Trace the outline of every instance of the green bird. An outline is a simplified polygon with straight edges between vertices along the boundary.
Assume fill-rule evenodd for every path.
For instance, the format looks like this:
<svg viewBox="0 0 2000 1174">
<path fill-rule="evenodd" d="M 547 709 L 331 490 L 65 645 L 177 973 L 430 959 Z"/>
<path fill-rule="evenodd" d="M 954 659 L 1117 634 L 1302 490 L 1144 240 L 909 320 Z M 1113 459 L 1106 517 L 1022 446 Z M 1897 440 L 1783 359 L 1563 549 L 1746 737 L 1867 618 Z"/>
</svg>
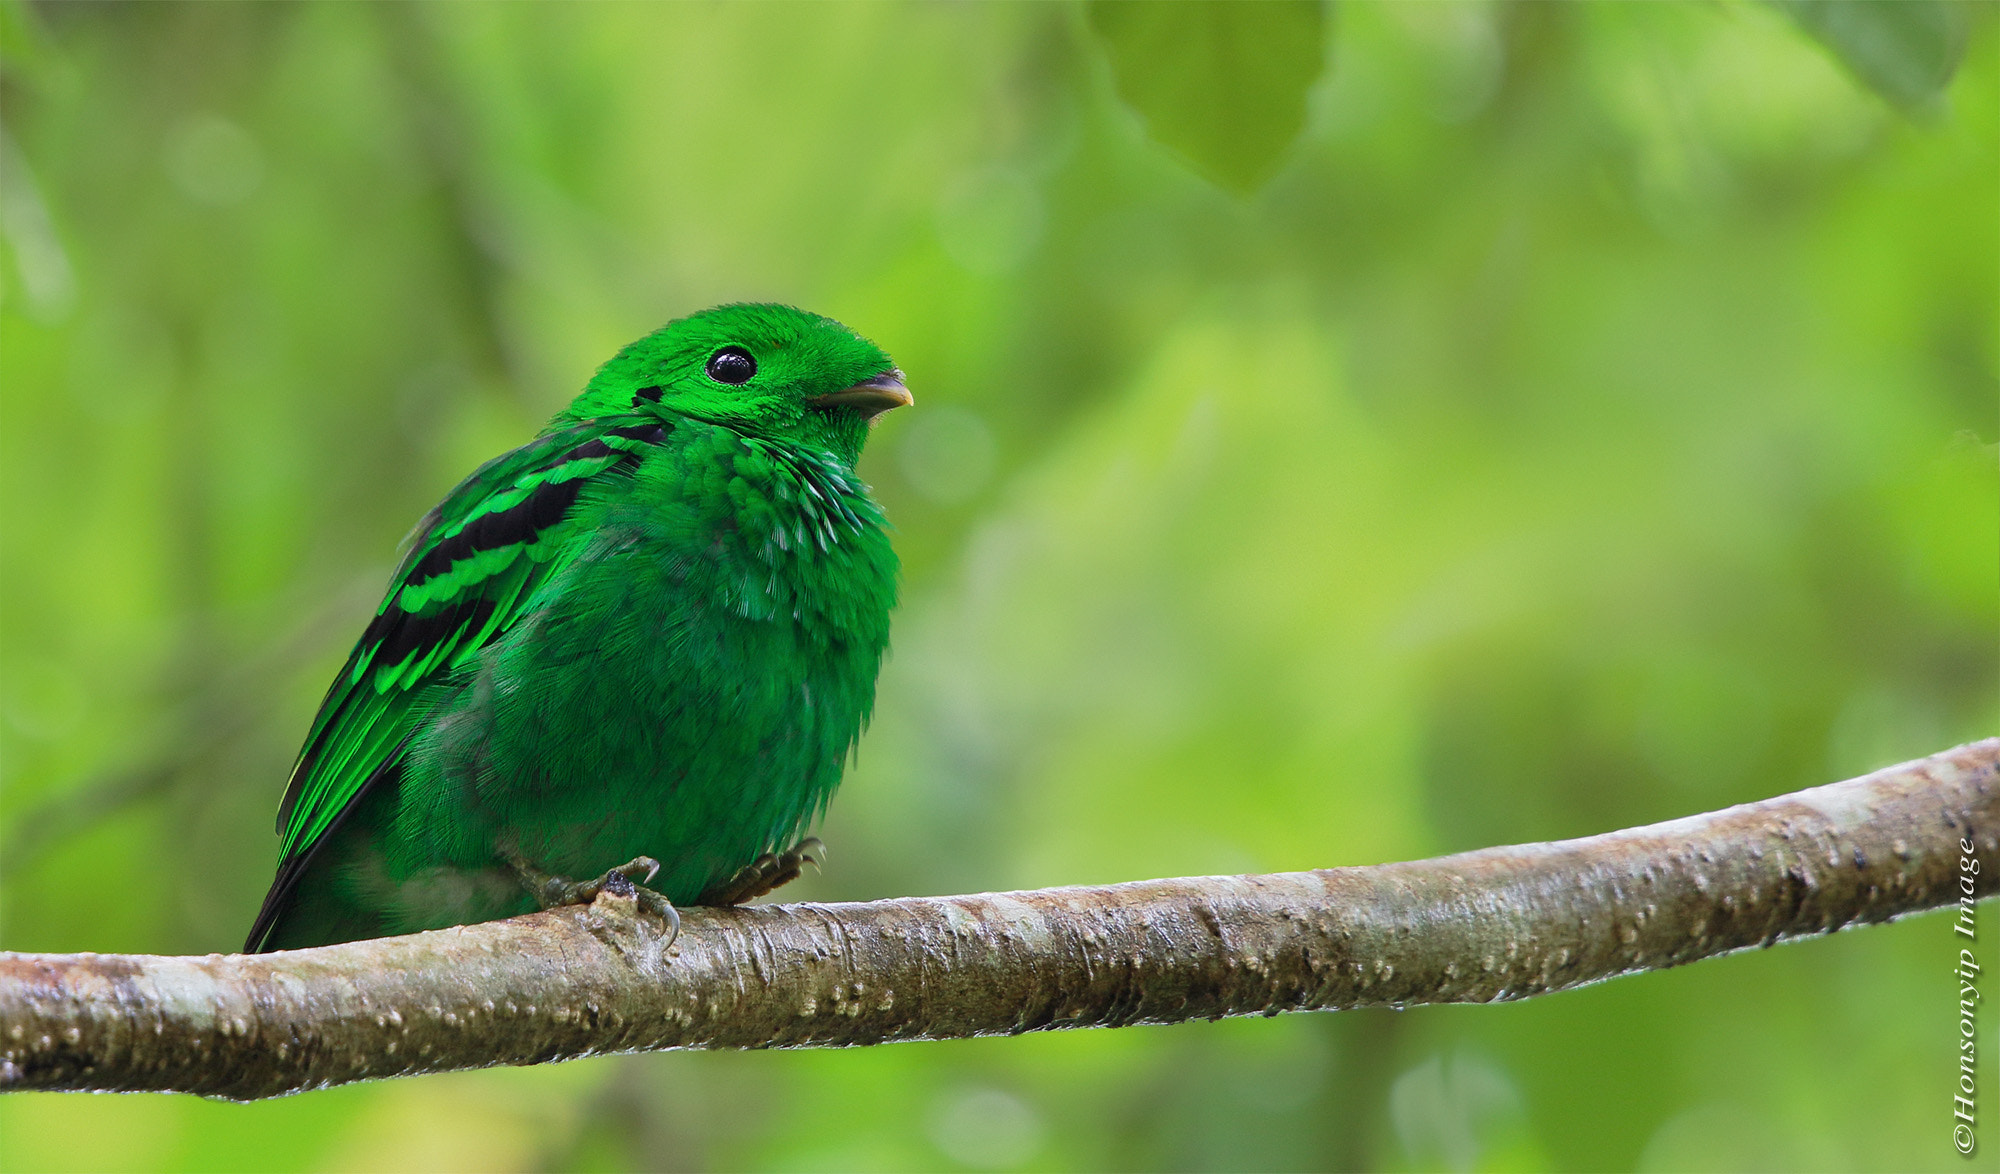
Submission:
<svg viewBox="0 0 2000 1174">
<path fill-rule="evenodd" d="M 785 305 L 724 305 L 675 321 L 617 353 L 534 440 L 479 467 L 424 518 L 376 613 L 321 703 L 280 806 L 278 872 L 247 939 L 246 951 L 295 948 L 501 918 L 646 883 L 640 898 L 677 927 L 673 904 L 737 904 L 796 877 L 819 844 L 801 836 L 825 808 L 870 713 L 899 571 L 882 516 L 854 469 L 874 417 L 912 400 L 888 355 L 841 324 Z"/>
</svg>

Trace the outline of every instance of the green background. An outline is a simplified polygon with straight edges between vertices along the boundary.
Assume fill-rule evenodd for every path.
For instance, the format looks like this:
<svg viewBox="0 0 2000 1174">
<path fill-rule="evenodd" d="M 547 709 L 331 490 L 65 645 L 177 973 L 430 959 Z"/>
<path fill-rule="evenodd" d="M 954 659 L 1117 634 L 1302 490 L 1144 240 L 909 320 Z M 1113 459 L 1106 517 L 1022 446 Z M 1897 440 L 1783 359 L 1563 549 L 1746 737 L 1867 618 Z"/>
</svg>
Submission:
<svg viewBox="0 0 2000 1174">
<path fill-rule="evenodd" d="M 784 896 L 841 899 L 1367 863 L 1625 827 L 1823 783 L 1996 732 L 2000 543 L 1996 434 L 2000 45 L 1990 7 L 1909 6 L 1944 32 L 1870 31 L 1883 10 L 1749 4 L 1351 4 L 1227 14 L 1203 36 L 1156 35 L 1161 13 L 1045 4 L 201 5 L 3 7 L 0 294 L 0 947 L 193 953 L 235 948 L 271 874 L 274 804 L 316 700 L 372 606 L 408 526 L 476 462 L 524 440 L 614 349 L 672 317 L 724 299 L 783 299 L 842 319 L 895 354 L 919 402 L 881 422 L 862 466 L 895 523 L 908 574 L 874 726 L 825 829 L 829 866 Z M 1514 1005 L 1365 1012 L 830 1052 L 648 1055 L 353 1087 L 247 1107 L 168 1097 L 11 1096 L 0 1102 L 0 1165 L 17 1170 L 1952 1169 L 1956 940 L 1935 915 Z M 2000 1148 L 2000 1009 L 1982 1012 L 1984 1143 Z"/>
</svg>

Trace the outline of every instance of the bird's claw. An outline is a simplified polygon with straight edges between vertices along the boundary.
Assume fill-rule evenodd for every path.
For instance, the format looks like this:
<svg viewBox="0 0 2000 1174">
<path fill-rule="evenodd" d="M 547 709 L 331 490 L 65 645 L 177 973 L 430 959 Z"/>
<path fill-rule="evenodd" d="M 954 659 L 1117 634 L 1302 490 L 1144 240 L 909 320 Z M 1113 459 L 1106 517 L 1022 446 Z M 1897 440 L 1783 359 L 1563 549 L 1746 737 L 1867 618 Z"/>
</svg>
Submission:
<svg viewBox="0 0 2000 1174">
<path fill-rule="evenodd" d="M 666 936 L 661 948 L 670 947 L 680 934 L 681 920 L 677 908 L 662 894 L 649 888 L 634 885 L 632 890 L 640 905 L 662 919 L 666 926 Z"/>
<path fill-rule="evenodd" d="M 804 864 L 810 863 L 817 869 L 823 866 L 825 846 L 817 837 L 808 837 L 784 853 L 766 853 L 739 871 L 727 881 L 706 890 L 696 902 L 702 905 L 725 906 L 741 904 L 768 893 L 800 877 Z"/>
<path fill-rule="evenodd" d="M 589 881 L 579 882 L 541 872 L 519 861 L 515 862 L 516 871 L 522 875 L 543 909 L 566 905 L 590 903 L 601 892 L 608 890 L 618 895 L 624 895 L 627 889 L 635 890 L 652 879 L 659 869 L 659 862 L 651 857 L 640 856 Z"/>
<path fill-rule="evenodd" d="M 509 863 L 543 910 L 562 906 L 592 903 L 601 892 L 635 899 L 639 906 L 661 918 L 667 925 L 666 945 L 671 945 L 680 931 L 680 918 L 677 910 L 665 896 L 645 886 L 659 871 L 660 863 L 654 858 L 641 856 L 609 870 L 594 880 L 579 882 L 542 872 L 518 856 L 509 856 Z"/>
</svg>

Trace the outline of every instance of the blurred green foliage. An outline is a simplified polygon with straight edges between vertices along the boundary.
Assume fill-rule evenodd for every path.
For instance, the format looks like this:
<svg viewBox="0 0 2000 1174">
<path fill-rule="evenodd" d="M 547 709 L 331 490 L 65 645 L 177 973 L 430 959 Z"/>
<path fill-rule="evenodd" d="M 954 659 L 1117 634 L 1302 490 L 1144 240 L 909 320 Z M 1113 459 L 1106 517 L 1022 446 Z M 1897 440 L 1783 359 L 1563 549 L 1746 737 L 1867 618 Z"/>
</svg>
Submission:
<svg viewBox="0 0 2000 1174">
<path fill-rule="evenodd" d="M 526 438 L 616 347 L 676 315 L 723 299 L 780 298 L 841 318 L 896 354 L 920 404 L 883 422 L 863 465 L 897 525 L 909 576 L 876 724 L 826 829 L 830 867 L 785 895 L 832 899 L 1360 863 L 1623 827 L 1829 781 L 1995 731 L 2000 603 L 1995 351 L 2000 51 L 1990 7 L 1937 4 L 1968 48 L 1933 74 L 1917 119 L 1856 80 L 1857 14 L 1823 5 L 1816 44 L 1781 7 L 1753 4 L 1343 4 L 1323 64 L 1285 65 L 1306 102 L 1296 143 L 1254 127 L 1176 141 L 1094 11 L 1068 5 L 186 5 L 1 7 L 0 377 L 0 946 L 31 950 L 212 951 L 239 941 L 273 865 L 272 812 L 297 741 L 413 520 L 473 464 Z M 5 1169 L 1951 1169 L 1955 941 L 1935 916 L 1510 1006 L 1417 1009 L 821 1053 L 638 1056 L 348 1088 L 245 1108 L 163 1097 L 11 1097 L 0 1104 Z M 1246 198 L 1264 167 L 1201 156 L 1233 135 L 1262 143 L 1276 175 Z"/>
<path fill-rule="evenodd" d="M 1318 0 L 1268 0 L 1254 4 L 1227 0 L 1087 0 L 1087 19 L 1103 48 L 1119 94 L 1144 119 L 1153 138 L 1181 154 L 1200 174 L 1237 193 L 1253 192 L 1270 178 L 1304 125 L 1308 97 L 1325 64 L 1324 27 L 1330 6 Z"/>
<path fill-rule="evenodd" d="M 1922 108 L 1935 102 L 1948 84 L 1963 54 L 1969 6 L 1960 0 L 1777 0 L 1809 33 L 1823 41 L 1860 81 L 1905 108 Z"/>
</svg>

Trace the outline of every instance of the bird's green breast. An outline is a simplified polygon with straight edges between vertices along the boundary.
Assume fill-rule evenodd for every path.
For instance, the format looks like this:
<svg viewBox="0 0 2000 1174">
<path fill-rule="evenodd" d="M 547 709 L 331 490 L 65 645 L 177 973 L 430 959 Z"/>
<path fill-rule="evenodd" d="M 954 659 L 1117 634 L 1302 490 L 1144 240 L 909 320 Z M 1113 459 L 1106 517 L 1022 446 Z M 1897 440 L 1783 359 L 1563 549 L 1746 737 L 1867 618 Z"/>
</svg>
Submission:
<svg viewBox="0 0 2000 1174">
<path fill-rule="evenodd" d="M 477 665 L 452 684 L 412 747 L 383 846 L 389 876 L 409 877 L 442 867 L 483 868 L 509 850 L 561 875 L 590 876 L 642 854 L 663 862 L 653 886 L 676 902 L 688 902 L 765 851 L 789 847 L 824 805 L 871 710 L 875 676 L 885 650 L 897 568 L 879 513 L 850 469 L 832 457 L 688 420 L 673 427 L 630 473 L 587 488 L 568 541 L 579 545 L 561 572 L 542 584 L 519 623 L 481 652 Z M 420 919 L 450 924 L 473 910 Z"/>
</svg>

